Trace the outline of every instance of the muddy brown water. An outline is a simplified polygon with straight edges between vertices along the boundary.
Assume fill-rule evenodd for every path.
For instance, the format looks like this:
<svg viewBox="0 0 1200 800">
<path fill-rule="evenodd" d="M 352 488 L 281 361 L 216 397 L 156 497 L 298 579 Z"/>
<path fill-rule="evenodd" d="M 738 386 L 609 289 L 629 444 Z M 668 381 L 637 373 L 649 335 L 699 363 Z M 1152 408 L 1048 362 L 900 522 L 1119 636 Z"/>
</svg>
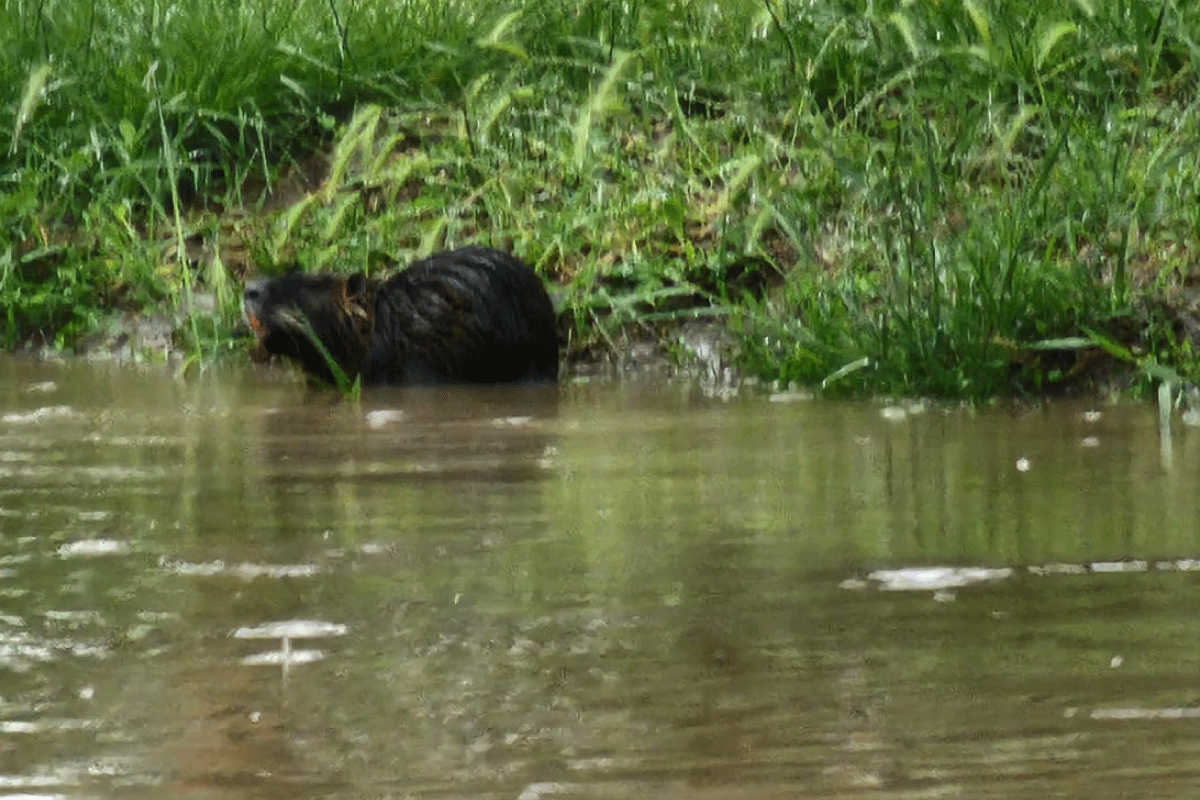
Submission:
<svg viewBox="0 0 1200 800">
<path fill-rule="evenodd" d="M 752 393 L 717 401 L 686 385 L 599 383 L 547 391 L 500 389 L 368 393 L 359 406 L 307 397 L 299 387 L 247 371 L 179 381 L 163 371 L 0 359 L 0 798 L 514 798 L 1200 798 L 1200 561 L 1200 431 L 1176 425 L 1169 454 L 1160 446 L 1153 409 L 1144 405 L 1061 404 L 1022 413 L 798 401 Z"/>
</svg>

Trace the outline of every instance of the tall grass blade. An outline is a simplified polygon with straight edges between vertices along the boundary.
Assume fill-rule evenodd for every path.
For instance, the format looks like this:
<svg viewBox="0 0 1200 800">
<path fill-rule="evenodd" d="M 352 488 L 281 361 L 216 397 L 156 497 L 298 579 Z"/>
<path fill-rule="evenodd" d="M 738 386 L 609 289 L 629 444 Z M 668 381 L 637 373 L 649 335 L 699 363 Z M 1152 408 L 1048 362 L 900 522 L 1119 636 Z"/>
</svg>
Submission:
<svg viewBox="0 0 1200 800">
<path fill-rule="evenodd" d="M 613 60 L 581 111 L 574 132 L 573 160 L 576 171 L 582 173 L 590 150 L 592 130 L 605 116 L 618 106 L 617 98 L 617 89 L 620 77 L 634 56 L 633 52 L 617 50 L 614 54 Z"/>
<path fill-rule="evenodd" d="M 512 11 L 502 16 L 488 33 L 479 39 L 477 43 L 480 47 L 492 49 L 507 54 L 520 61 L 526 63 L 530 63 L 530 57 L 524 48 L 510 40 L 504 38 L 508 30 L 521 15 L 521 11 Z"/>
<path fill-rule="evenodd" d="M 1043 66 L 1047 58 L 1063 38 L 1078 34 L 1079 30 L 1077 25 L 1067 22 L 1058 22 L 1050 25 L 1044 29 L 1038 37 L 1037 49 L 1035 57 L 1035 67 L 1040 70 Z"/>
<path fill-rule="evenodd" d="M 43 98 L 47 83 L 52 73 L 49 63 L 43 63 L 34 69 L 27 80 L 18 108 L 10 143 L 9 156 L 15 155 L 22 130 L 31 118 L 38 104 Z"/>
<path fill-rule="evenodd" d="M 321 356 L 334 379 L 334 388 L 345 397 L 358 397 L 361 392 L 361 376 L 356 376 L 355 381 L 351 382 L 345 372 L 322 341 L 308 319 L 302 315 L 293 319 L 293 323 L 302 331 Z"/>
</svg>

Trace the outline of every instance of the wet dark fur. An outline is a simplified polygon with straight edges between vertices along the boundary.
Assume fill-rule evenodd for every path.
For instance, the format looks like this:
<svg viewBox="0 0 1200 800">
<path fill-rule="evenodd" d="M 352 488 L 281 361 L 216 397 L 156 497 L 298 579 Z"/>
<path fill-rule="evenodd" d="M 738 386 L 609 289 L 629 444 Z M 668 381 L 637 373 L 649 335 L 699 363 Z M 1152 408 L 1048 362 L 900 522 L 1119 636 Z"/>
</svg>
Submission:
<svg viewBox="0 0 1200 800">
<path fill-rule="evenodd" d="M 510 254 L 484 248 L 468 248 L 434 254 L 385 279 L 352 276 L 292 274 L 245 284 L 243 306 L 263 353 L 287 356 L 300 364 L 312 380 L 334 385 L 332 370 L 304 330 L 305 320 L 351 382 L 360 376 L 363 385 L 423 385 L 449 383 L 556 382 L 558 372 L 558 348 L 554 309 L 540 277 Z"/>
</svg>

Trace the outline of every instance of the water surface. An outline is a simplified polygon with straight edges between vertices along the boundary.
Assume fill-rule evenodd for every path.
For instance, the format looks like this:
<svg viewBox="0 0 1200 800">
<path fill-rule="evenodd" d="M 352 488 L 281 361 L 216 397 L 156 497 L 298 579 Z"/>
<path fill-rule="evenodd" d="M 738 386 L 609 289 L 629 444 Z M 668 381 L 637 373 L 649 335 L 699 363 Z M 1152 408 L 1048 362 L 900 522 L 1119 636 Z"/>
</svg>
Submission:
<svg viewBox="0 0 1200 800">
<path fill-rule="evenodd" d="M 0 360 L 0 796 L 83 798 L 387 798 L 1192 798 L 1200 795 L 1200 526 L 1200 432 L 1177 424 L 1167 453 L 1159 441 L 1153 409 L 1143 405 L 1066 404 L 1033 410 L 902 409 L 751 394 L 715 401 L 689 386 L 604 383 L 542 390 L 492 388 L 368 393 L 359 406 L 308 395 L 299 387 L 248 371 L 178 381 L 164 371 Z"/>
</svg>

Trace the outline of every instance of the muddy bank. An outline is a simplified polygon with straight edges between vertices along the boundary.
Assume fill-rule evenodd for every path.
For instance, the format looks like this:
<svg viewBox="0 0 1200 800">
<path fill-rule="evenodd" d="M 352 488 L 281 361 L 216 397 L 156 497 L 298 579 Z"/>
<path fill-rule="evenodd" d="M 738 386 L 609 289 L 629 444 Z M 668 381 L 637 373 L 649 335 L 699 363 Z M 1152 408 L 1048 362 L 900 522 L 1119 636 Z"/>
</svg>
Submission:
<svg viewBox="0 0 1200 800">
<path fill-rule="evenodd" d="M 583 346 L 566 340 L 561 347 L 561 382 L 624 381 L 670 382 L 683 380 L 714 396 L 728 396 L 746 386 L 810 397 L 817 387 L 766 386 L 737 366 L 737 341 L 720 321 L 697 319 L 650 325 L 631 323 Z M 15 354 L 41 359 L 77 358 L 88 361 L 135 365 L 166 365 L 178 371 L 200 365 L 184 345 L 190 318 L 186 311 L 145 313 L 115 312 L 104 321 L 98 331 L 82 339 L 70 352 L 31 342 L 17 349 Z M 1062 386 L 1049 388 L 1037 397 L 1022 395 L 1007 399 L 1027 402 L 1068 397 L 1092 396 L 1100 398 L 1129 395 L 1143 376 L 1140 367 L 1092 347 L 1064 351 L 1058 356 L 1073 363 L 1073 379 Z M 236 329 L 227 355 L 218 357 L 260 371 L 274 380 L 303 382 L 301 370 L 277 358 L 266 364 L 251 364 L 249 356 L 254 341 L 248 326 Z M 1176 380 L 1184 391 L 1174 388 L 1172 393 L 1186 409 L 1200 407 L 1200 395 L 1194 386 Z M 200 319 L 212 320 L 217 310 L 212 294 L 196 293 L 192 301 Z"/>
<path fill-rule="evenodd" d="M 579 348 L 563 347 L 562 368 L 563 381 L 687 379 L 714 391 L 729 391 L 751 380 L 735 367 L 735 342 L 721 323 L 703 320 L 693 320 L 658 326 L 626 325 L 601 343 Z M 44 359 L 80 358 L 87 361 L 137 365 L 163 364 L 182 369 L 190 354 L 182 345 L 189 316 L 182 311 L 175 314 L 118 312 L 106 319 L 98 331 L 82 339 L 73 351 L 65 352 L 46 345 L 29 344 L 17 350 L 17 354 Z M 301 380 L 299 370 L 284 362 L 253 366 L 281 380 Z M 192 304 L 202 317 L 212 317 L 216 307 L 212 294 L 196 293 Z M 253 337 L 247 326 L 235 332 L 243 341 L 232 357 L 239 360 L 253 348 Z"/>
<path fill-rule="evenodd" d="M 714 395 L 761 383 L 740 366 L 741 346 L 722 317 L 683 318 L 652 323 L 632 322 L 593 330 L 586 340 L 576 335 L 564 311 L 559 313 L 562 382 L 617 380 L 662 381 L 685 380 Z M 176 369 L 205 367 L 215 362 L 247 363 L 254 339 L 245 323 L 236 324 L 217 349 L 206 347 L 199 355 L 186 344 L 193 330 L 229 329 L 230 321 L 222 318 L 217 300 L 212 292 L 194 291 L 187 306 L 149 313 L 126 310 L 112 311 L 97 324 L 95 330 L 66 351 L 53 347 L 54 332 L 45 333 L 17 347 L 16 354 L 45 359 L 80 358 L 88 361 L 127 364 L 164 364 Z M 1066 397 L 1104 397 L 1136 395 L 1144 392 L 1148 374 L 1155 384 L 1167 383 L 1180 406 L 1196 407 L 1197 389 L 1166 367 L 1157 366 L 1144 356 L 1144 348 L 1112 342 L 1112 348 L 1125 351 L 1123 356 L 1088 339 L 1063 340 L 1060 349 L 1016 350 L 1011 354 L 1014 367 L 1036 358 L 1045 374 L 1058 374 L 1057 383 L 1043 385 L 1033 394 L 1017 386 L 1006 399 L 1029 402 Z M 1200 351 L 1200 326 L 1194 322 L 1196 302 L 1190 293 L 1168 302 L 1160 299 L 1152 313 L 1175 320 L 1176 335 Z M 300 372 L 283 363 L 258 366 L 278 380 L 300 380 Z M 771 386 L 770 390 L 807 391 L 821 387 Z M 1120 340 L 1135 340 L 1138 332 L 1130 330 Z"/>
</svg>

